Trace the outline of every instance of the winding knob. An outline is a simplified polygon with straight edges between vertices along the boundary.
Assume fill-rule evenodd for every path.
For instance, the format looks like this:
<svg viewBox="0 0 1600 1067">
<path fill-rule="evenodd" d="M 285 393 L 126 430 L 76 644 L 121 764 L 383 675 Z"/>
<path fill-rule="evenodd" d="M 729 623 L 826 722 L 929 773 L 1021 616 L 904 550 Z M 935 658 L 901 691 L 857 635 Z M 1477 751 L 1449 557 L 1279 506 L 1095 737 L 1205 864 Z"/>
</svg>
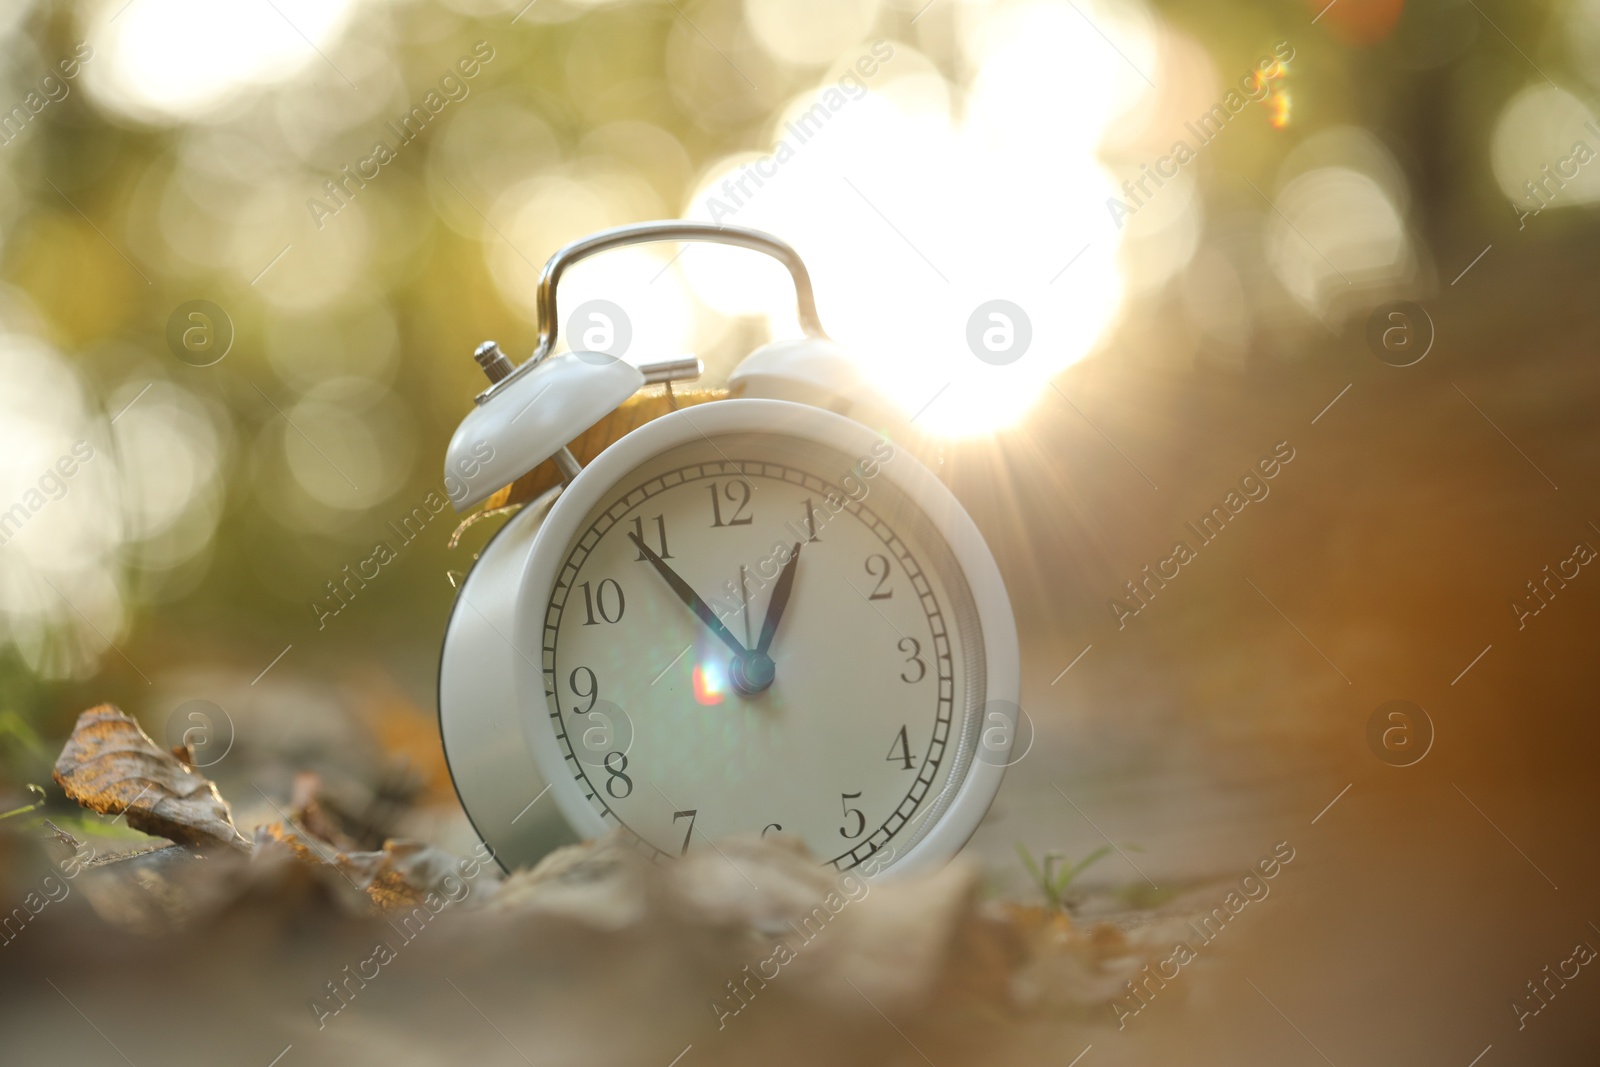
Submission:
<svg viewBox="0 0 1600 1067">
<path fill-rule="evenodd" d="M 479 345 L 474 352 L 474 358 L 483 370 L 491 384 L 497 383 L 509 376 L 515 368 L 509 359 L 500 349 L 496 341 L 488 340 Z"/>
</svg>

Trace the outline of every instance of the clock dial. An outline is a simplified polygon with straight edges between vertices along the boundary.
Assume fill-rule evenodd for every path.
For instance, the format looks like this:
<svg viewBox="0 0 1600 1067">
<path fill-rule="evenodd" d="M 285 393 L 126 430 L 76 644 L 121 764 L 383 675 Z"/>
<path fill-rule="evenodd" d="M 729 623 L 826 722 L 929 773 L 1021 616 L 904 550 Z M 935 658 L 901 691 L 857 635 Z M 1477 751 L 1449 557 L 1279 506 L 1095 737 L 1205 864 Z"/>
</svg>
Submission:
<svg viewBox="0 0 1600 1067">
<path fill-rule="evenodd" d="M 809 441 L 775 435 L 729 433 L 672 448 L 621 478 L 577 526 L 545 609 L 541 661 L 551 723 L 568 772 L 604 821 L 625 827 L 652 857 L 674 857 L 728 834 L 780 832 L 799 836 L 821 860 L 845 870 L 875 855 L 890 862 L 936 822 L 965 777 L 977 739 L 984 686 L 982 637 L 970 591 L 935 525 L 882 472 L 894 449 L 880 440 L 873 454 L 852 457 Z"/>
</svg>

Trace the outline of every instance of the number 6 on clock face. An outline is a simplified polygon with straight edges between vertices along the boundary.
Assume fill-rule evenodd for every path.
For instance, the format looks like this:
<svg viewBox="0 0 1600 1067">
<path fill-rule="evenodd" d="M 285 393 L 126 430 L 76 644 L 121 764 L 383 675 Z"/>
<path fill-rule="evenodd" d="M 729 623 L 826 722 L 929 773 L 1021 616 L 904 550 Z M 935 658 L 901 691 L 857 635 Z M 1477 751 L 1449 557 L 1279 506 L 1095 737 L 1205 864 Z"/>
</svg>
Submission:
<svg viewBox="0 0 1600 1067">
<path fill-rule="evenodd" d="M 1015 628 L 997 568 L 971 520 L 934 476 L 905 450 L 859 424 L 818 409 L 774 400 L 732 399 L 670 413 L 627 434 L 582 470 L 523 541 L 525 560 L 511 576 L 509 691 L 533 767 L 523 780 L 502 782 L 494 808 L 516 815 L 545 783 L 564 820 L 585 838 L 616 830 L 651 858 L 669 861 L 731 834 L 798 836 L 821 863 L 876 875 L 930 868 L 953 856 L 975 828 L 998 787 L 1005 757 L 980 745 L 988 705 L 1017 700 Z M 511 865 L 522 861 L 515 831 L 497 833 L 467 804 L 480 831 Z"/>
</svg>

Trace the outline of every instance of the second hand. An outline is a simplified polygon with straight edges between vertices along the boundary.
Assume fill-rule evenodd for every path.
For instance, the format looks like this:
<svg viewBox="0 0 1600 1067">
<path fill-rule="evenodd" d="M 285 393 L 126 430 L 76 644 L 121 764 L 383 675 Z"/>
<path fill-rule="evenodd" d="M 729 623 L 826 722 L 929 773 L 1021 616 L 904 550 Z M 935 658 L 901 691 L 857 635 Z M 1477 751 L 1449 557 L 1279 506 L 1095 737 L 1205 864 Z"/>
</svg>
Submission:
<svg viewBox="0 0 1600 1067">
<path fill-rule="evenodd" d="M 747 649 L 753 647 L 751 635 L 750 609 L 748 592 L 746 568 L 744 564 L 739 564 L 739 581 L 742 605 L 744 632 L 744 643 Z"/>
</svg>

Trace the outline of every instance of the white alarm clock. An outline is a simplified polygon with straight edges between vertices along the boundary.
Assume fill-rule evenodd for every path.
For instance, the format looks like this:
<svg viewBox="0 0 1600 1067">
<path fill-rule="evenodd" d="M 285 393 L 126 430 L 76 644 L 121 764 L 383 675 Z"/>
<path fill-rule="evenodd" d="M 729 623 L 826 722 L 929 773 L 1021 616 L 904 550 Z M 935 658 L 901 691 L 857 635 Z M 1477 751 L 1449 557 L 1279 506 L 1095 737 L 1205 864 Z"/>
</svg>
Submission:
<svg viewBox="0 0 1600 1067">
<path fill-rule="evenodd" d="M 507 869 L 531 864 L 557 845 L 618 829 L 647 856 L 666 861 L 730 835 L 795 835 L 822 864 L 881 876 L 930 869 L 953 857 L 975 830 L 998 789 L 1015 731 L 1019 667 L 1014 621 L 999 571 L 975 524 L 936 476 L 897 442 L 848 416 L 869 398 L 848 358 L 822 333 L 805 267 L 789 245 L 756 230 L 673 221 L 608 230 L 562 249 L 547 264 L 539 287 L 540 347 L 516 368 L 489 343 L 477 355 L 492 382 L 449 444 L 446 481 L 458 510 L 476 504 L 549 458 L 564 482 L 522 508 L 495 534 L 462 584 L 445 635 L 439 682 L 440 733 L 457 792 L 476 830 Z M 582 467 L 566 446 L 648 383 L 698 376 L 698 359 L 637 368 L 594 351 L 551 355 L 557 338 L 556 286 L 565 267 L 601 250 L 655 240 L 726 242 L 774 255 L 794 275 L 805 338 L 763 346 L 734 372 L 729 397 L 675 409 L 624 434 Z"/>
</svg>

